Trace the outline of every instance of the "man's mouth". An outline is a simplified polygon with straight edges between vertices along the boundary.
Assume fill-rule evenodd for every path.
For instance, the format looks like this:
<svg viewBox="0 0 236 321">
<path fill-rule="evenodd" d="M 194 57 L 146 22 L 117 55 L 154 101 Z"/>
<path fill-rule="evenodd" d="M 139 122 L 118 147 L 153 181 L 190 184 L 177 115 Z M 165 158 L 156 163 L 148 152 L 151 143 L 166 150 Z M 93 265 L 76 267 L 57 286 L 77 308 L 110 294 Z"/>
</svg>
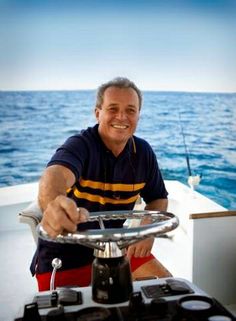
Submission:
<svg viewBox="0 0 236 321">
<path fill-rule="evenodd" d="M 127 125 L 123 125 L 113 124 L 111 126 L 116 129 L 126 129 L 129 127 Z"/>
</svg>

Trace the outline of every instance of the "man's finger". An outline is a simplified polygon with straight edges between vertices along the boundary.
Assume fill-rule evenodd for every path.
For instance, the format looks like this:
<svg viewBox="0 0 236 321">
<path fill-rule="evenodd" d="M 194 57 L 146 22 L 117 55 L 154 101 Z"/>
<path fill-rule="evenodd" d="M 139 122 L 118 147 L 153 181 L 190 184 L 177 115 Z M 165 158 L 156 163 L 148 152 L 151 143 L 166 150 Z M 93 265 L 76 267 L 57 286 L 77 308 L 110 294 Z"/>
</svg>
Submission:
<svg viewBox="0 0 236 321">
<path fill-rule="evenodd" d="M 77 209 L 78 216 L 77 218 L 77 222 L 78 224 L 84 222 L 86 222 L 88 220 L 89 216 L 89 212 L 84 208 L 80 208 L 82 207 L 78 208 Z"/>
<path fill-rule="evenodd" d="M 61 207 L 63 208 L 66 213 L 68 217 L 74 224 L 77 224 L 88 221 L 89 213 L 85 208 L 79 207 L 81 208 L 77 208 L 76 203 L 71 199 L 62 195 L 61 195 L 57 197 L 56 200 Z"/>
<path fill-rule="evenodd" d="M 43 228 L 51 238 L 56 238 L 57 235 L 61 233 L 63 229 L 62 228 L 60 229 L 56 228 L 45 220 L 41 220 L 43 221 L 41 223 Z"/>
<path fill-rule="evenodd" d="M 133 246 L 129 246 L 127 252 L 127 256 L 129 259 L 134 255 L 135 251 L 135 247 Z"/>
</svg>

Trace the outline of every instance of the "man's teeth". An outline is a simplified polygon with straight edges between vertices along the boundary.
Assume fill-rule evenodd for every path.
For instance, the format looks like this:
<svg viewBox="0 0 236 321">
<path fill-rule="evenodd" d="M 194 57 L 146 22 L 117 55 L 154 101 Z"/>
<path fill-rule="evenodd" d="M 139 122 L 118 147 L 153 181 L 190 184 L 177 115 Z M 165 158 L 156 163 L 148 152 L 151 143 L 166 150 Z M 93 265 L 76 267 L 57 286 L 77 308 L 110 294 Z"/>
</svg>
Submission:
<svg viewBox="0 0 236 321">
<path fill-rule="evenodd" d="M 112 125 L 112 127 L 119 129 L 125 129 L 129 126 L 119 125 Z"/>
</svg>

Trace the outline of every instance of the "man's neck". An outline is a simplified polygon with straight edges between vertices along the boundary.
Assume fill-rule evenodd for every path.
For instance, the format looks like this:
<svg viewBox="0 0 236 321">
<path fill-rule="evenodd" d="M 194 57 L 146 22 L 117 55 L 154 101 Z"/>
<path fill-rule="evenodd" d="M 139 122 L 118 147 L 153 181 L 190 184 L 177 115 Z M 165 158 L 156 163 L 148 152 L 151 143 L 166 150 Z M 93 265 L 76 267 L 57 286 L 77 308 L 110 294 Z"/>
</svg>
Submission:
<svg viewBox="0 0 236 321">
<path fill-rule="evenodd" d="M 104 145 L 106 146 L 109 151 L 111 151 L 114 156 L 117 157 L 122 153 L 125 148 L 126 145 L 130 138 L 126 139 L 128 140 L 118 141 L 113 140 L 115 139 L 110 139 L 102 134 L 98 126 L 98 133 Z"/>
<path fill-rule="evenodd" d="M 121 154 L 125 147 L 127 143 L 127 141 L 121 142 L 115 142 L 113 141 L 111 142 L 104 137 L 99 133 L 100 136 L 102 141 L 107 148 L 107 149 L 111 151 L 115 157 L 117 157 Z"/>
<path fill-rule="evenodd" d="M 127 142 L 117 144 L 113 142 L 112 144 L 109 144 L 109 142 L 105 141 L 102 139 L 106 147 L 112 152 L 115 157 L 117 157 L 121 154 L 125 147 Z"/>
</svg>

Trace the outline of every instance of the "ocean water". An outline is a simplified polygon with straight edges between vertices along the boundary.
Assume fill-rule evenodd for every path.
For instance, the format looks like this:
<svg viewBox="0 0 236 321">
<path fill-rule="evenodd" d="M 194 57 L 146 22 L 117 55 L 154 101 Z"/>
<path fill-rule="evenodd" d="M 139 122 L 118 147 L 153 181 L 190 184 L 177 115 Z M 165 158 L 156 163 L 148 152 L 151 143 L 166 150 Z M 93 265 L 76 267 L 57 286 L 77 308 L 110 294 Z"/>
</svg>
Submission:
<svg viewBox="0 0 236 321">
<path fill-rule="evenodd" d="M 197 189 L 201 193 L 229 209 L 236 209 L 236 94 L 168 92 L 144 92 L 144 102 L 139 123 L 136 134 L 149 141 L 157 156 L 164 178 L 178 180 L 187 184 L 188 173 L 184 143 L 184 138 L 189 156 L 192 174 L 198 174 L 202 176 L 201 182 Z M 95 91 L 89 91 L 0 92 L 0 187 L 36 181 L 38 180 L 47 162 L 57 147 L 69 136 L 95 123 L 94 111 Z"/>
</svg>

